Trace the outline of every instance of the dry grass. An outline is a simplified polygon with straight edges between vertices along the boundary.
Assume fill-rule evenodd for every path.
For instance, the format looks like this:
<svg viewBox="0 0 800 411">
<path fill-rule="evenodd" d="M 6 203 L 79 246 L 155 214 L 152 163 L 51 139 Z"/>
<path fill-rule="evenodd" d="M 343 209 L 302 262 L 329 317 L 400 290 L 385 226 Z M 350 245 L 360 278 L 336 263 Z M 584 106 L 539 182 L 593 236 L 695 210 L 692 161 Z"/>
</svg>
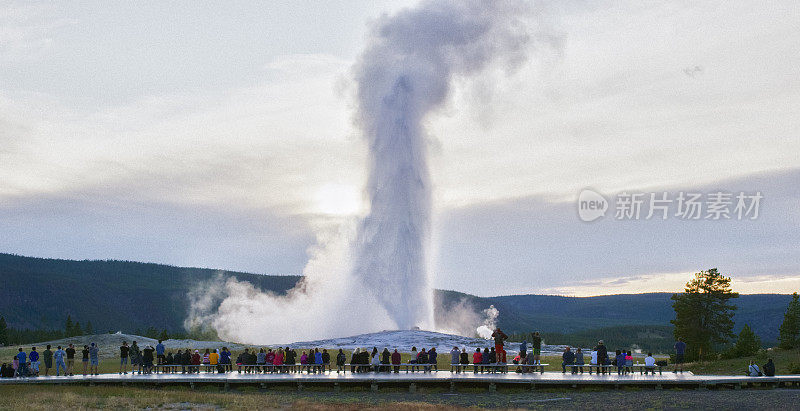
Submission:
<svg viewBox="0 0 800 411">
<path fill-rule="evenodd" d="M 455 409 L 452 405 L 410 401 L 367 403 L 360 401 L 361 395 L 352 395 L 335 398 L 311 394 L 312 398 L 293 393 L 266 393 L 255 390 L 238 392 L 196 391 L 175 387 L 161 389 L 111 386 L 0 386 L 0 409 L 25 410 L 51 410 L 57 407 L 64 409 L 99 409 L 103 408 L 122 409 L 193 409 L 202 410 L 221 409 L 246 410 L 272 408 L 290 408 L 318 410 L 335 408 L 340 410 L 373 409 L 377 410 L 392 409 L 424 410 L 445 409 Z"/>
</svg>

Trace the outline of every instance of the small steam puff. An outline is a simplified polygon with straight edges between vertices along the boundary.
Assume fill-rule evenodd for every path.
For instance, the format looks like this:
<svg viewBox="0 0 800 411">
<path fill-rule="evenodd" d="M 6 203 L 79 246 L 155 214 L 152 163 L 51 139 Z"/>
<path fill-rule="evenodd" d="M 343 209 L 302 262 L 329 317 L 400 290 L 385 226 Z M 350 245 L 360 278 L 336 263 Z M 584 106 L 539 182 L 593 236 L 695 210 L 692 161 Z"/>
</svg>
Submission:
<svg viewBox="0 0 800 411">
<path fill-rule="evenodd" d="M 510 69 L 524 60 L 529 37 L 524 19 L 530 14 L 530 4 L 520 0 L 433 0 L 379 19 L 373 28 L 367 47 L 353 70 L 358 86 L 356 120 L 369 147 L 369 176 L 366 189 L 371 210 L 353 232 L 345 226 L 339 234 L 320 239 L 320 245 L 304 270 L 304 282 L 283 297 L 261 292 L 248 283 L 229 278 L 221 289 L 205 290 L 210 295 L 195 295 L 187 325 L 213 327 L 221 338 L 250 343 L 267 343 L 323 338 L 389 329 L 435 328 L 432 285 L 428 269 L 431 223 L 431 194 L 426 149 L 429 142 L 423 125 L 427 117 L 443 105 L 449 95 L 453 77 L 474 75 L 497 62 Z M 483 327 L 492 328 L 498 311 L 491 306 Z"/>
<path fill-rule="evenodd" d="M 476 329 L 476 333 L 482 338 L 487 339 L 492 339 L 492 334 L 496 328 L 496 322 L 499 315 L 499 311 L 492 304 L 486 309 L 482 311 L 485 317 L 483 324 Z"/>
</svg>

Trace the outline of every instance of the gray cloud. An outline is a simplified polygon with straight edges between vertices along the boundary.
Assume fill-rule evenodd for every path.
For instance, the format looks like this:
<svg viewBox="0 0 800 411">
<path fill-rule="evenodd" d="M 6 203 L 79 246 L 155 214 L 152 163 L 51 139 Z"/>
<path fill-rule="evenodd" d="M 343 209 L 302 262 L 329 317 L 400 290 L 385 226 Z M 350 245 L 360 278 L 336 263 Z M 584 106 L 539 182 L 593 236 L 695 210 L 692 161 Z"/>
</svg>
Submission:
<svg viewBox="0 0 800 411">
<path fill-rule="evenodd" d="M 747 192 L 761 191 L 764 197 L 761 204 L 761 216 L 755 221 L 684 221 L 673 217 L 666 220 L 614 221 L 612 208 L 604 219 L 587 224 L 579 220 L 574 202 L 554 203 L 540 197 L 529 197 L 451 210 L 440 215 L 440 252 L 435 285 L 441 288 L 462 290 L 483 295 L 559 287 L 600 278 L 631 277 L 644 274 L 695 271 L 715 267 L 733 276 L 750 276 L 800 273 L 800 215 L 798 209 L 800 202 L 800 169 L 754 175 L 704 186 L 686 187 L 648 188 L 646 192 L 671 191 L 689 191 L 707 193 L 716 191 Z"/>
<path fill-rule="evenodd" d="M 25 255 L 60 258 L 95 259 L 120 259 L 204 267 L 224 267 L 228 269 L 270 274 L 299 274 L 306 262 L 306 248 L 316 240 L 307 218 L 287 215 L 270 210 L 238 209 L 233 203 L 226 207 L 187 206 L 149 201 L 115 200 L 108 198 L 95 198 L 91 195 L 76 195 L 72 197 L 40 196 L 14 200 L 4 200 L 0 205 L 0 250 Z"/>
</svg>

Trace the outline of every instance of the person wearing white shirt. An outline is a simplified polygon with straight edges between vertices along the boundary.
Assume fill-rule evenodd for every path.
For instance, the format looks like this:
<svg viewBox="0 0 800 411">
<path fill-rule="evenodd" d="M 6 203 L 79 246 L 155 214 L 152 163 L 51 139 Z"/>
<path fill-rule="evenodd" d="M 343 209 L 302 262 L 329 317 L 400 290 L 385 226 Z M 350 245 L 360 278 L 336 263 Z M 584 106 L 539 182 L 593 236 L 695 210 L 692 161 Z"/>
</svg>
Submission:
<svg viewBox="0 0 800 411">
<path fill-rule="evenodd" d="M 761 372 L 758 366 L 755 362 L 751 360 L 748 370 L 748 374 L 749 376 L 756 377 L 761 376 Z"/>
</svg>

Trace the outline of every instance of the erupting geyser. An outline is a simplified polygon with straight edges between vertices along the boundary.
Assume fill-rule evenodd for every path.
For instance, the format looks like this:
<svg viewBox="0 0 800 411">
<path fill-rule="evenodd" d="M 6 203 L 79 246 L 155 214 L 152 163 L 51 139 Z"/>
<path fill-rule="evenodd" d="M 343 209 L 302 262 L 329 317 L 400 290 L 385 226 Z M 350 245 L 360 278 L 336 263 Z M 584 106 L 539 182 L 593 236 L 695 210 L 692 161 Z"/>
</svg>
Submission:
<svg viewBox="0 0 800 411">
<path fill-rule="evenodd" d="M 514 1 L 456 1 L 434 0 L 379 20 L 372 31 L 368 46 L 355 67 L 358 103 L 357 120 L 369 145 L 369 179 L 367 185 L 371 209 L 359 226 L 355 245 L 346 228 L 338 241 L 321 232 L 319 245 L 305 268 L 303 283 L 282 296 L 262 292 L 249 284 L 229 277 L 221 288 L 222 276 L 211 285 L 201 284 L 191 298 L 190 312 L 185 324 L 188 329 L 212 327 L 222 339 L 251 343 L 273 343 L 334 337 L 395 328 L 408 329 L 414 327 L 445 330 L 466 329 L 466 333 L 473 334 L 477 318 L 464 322 L 466 307 L 450 311 L 455 327 L 434 324 L 432 291 L 428 265 L 431 224 L 431 192 L 426 154 L 427 137 L 423 126 L 426 116 L 446 101 L 453 76 L 471 74 L 502 57 L 513 63 L 523 60 L 527 28 L 520 18 L 528 14 L 525 3 Z"/>
<path fill-rule="evenodd" d="M 363 282 L 400 329 L 418 327 L 433 329 L 433 302 L 427 258 L 430 238 L 431 192 L 426 154 L 426 137 L 423 123 L 425 116 L 443 104 L 448 94 L 453 76 L 474 73 L 501 56 L 518 61 L 527 38 L 525 27 L 519 20 L 526 8 L 524 3 L 512 1 L 428 1 L 417 7 L 380 20 L 373 30 L 369 44 L 356 68 L 358 87 L 358 122 L 370 148 L 368 191 L 371 209 L 359 228 L 354 277 Z"/>
</svg>

